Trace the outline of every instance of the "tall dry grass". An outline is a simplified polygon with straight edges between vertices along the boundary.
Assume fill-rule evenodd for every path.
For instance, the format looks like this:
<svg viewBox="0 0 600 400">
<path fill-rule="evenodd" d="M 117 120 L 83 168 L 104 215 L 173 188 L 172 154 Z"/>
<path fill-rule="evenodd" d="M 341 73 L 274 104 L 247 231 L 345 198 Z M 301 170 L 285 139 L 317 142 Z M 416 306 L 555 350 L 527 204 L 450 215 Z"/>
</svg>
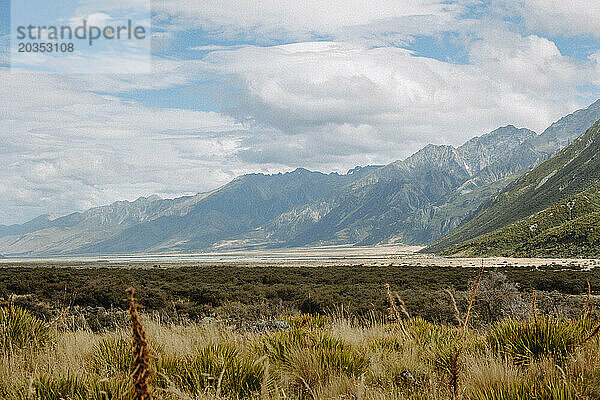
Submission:
<svg viewBox="0 0 600 400">
<path fill-rule="evenodd" d="M 600 342 L 593 304 L 588 300 L 579 320 L 558 320 L 534 313 L 529 320 L 510 319 L 499 322 L 484 330 L 475 330 L 468 325 L 473 316 L 478 284 L 483 273 L 482 269 L 468 294 L 469 300 L 463 313 L 456 307 L 458 324 L 454 326 L 437 324 L 412 316 L 401 299 L 388 286 L 384 293 L 390 303 L 390 320 L 358 319 L 341 312 L 327 317 L 304 315 L 286 317 L 292 328 L 289 332 L 265 332 L 236 331 L 222 322 L 207 323 L 170 324 L 139 314 L 132 291 L 129 298 L 131 327 L 97 334 L 85 328 L 59 329 L 60 324 L 48 326 L 43 340 L 14 341 L 0 349 L 0 398 L 10 400 L 41 399 L 66 399 L 118 400 L 150 398 L 170 400 L 297 399 L 349 399 L 380 400 L 403 399 L 600 399 Z M 15 315 L 17 311 L 10 305 L 0 310 L 0 315 Z M 30 314 L 23 324 L 43 324 Z"/>
</svg>

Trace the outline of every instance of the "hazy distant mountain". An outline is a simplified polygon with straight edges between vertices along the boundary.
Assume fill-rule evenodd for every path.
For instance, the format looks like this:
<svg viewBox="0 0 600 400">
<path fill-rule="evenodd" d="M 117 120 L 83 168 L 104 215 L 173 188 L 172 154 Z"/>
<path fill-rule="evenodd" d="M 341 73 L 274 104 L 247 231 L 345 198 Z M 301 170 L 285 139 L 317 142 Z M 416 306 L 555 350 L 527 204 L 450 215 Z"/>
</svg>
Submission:
<svg viewBox="0 0 600 400">
<path fill-rule="evenodd" d="M 487 255 L 528 256 L 581 256 L 594 257 L 600 255 L 600 169 L 600 120 L 592 128 L 566 148 L 522 177 L 496 198 L 494 202 L 458 229 L 431 246 L 430 250 L 444 250 L 444 254 L 456 254 L 472 256 Z"/>
<path fill-rule="evenodd" d="M 0 226 L 0 253 L 10 255 L 89 254 L 176 251 L 182 252 L 219 248 L 244 248 L 250 246 L 297 246 L 313 244 L 355 244 L 364 245 L 382 243 L 427 244 L 448 233 L 487 206 L 496 195 L 525 173 L 538 165 L 581 134 L 594 121 L 600 118 L 600 100 L 586 109 L 578 111 L 557 121 L 539 136 L 532 131 L 509 125 L 468 141 L 460 147 L 429 145 L 406 159 L 386 165 L 352 169 L 346 174 L 326 174 L 300 169 L 285 174 L 267 175 L 257 174 L 245 175 L 214 191 L 175 199 L 141 198 L 133 202 L 122 202 L 60 217 L 42 216 L 22 225 Z"/>
<path fill-rule="evenodd" d="M 22 225 L 12 225 L 9 232 L 1 232 L 0 243 L 0 252 L 6 254 L 62 254 L 74 251 L 89 243 L 110 237 L 129 227 L 149 220 L 165 213 L 172 213 L 185 210 L 185 206 L 203 196 L 199 195 L 171 200 L 163 200 L 156 196 L 141 198 L 133 202 L 121 201 L 105 206 L 94 208 L 81 213 L 73 213 L 57 218 L 51 218 L 47 216 L 39 217 Z"/>
<path fill-rule="evenodd" d="M 4 236 L 13 235 L 17 235 L 38 230 L 43 229 L 51 225 L 52 219 L 47 215 L 43 215 L 23 224 L 18 224 L 6 226 L 7 225 L 0 225 L 0 237 Z"/>
<path fill-rule="evenodd" d="M 356 168 L 343 175 L 334 173 L 326 174 L 299 169 L 289 173 L 272 175 L 252 174 L 239 177 L 221 188 L 211 192 L 181 198 L 164 200 L 157 197 L 141 198 L 133 202 L 121 201 L 107 206 L 95 208 L 82 213 L 75 213 L 50 221 L 44 218 L 38 224 L 42 229 L 36 229 L 33 222 L 11 227 L 11 232 L 19 232 L 0 238 L 0 252 L 7 254 L 63 254 L 118 253 L 173 250 L 182 251 L 202 249 L 208 247 L 217 241 L 255 228 L 293 207 L 310 202 L 327 195 L 332 191 L 363 177 L 379 167 L 371 166 L 362 168 Z"/>
</svg>

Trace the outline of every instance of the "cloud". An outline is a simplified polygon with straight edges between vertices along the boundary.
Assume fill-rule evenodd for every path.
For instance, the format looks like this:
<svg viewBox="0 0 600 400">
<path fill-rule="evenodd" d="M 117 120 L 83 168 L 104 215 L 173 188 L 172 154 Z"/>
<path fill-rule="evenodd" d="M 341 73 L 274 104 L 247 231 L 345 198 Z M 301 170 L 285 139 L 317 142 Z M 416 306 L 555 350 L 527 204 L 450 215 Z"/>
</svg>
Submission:
<svg viewBox="0 0 600 400">
<path fill-rule="evenodd" d="M 340 145 L 349 140 L 360 141 L 362 137 L 381 138 L 404 155 L 404 144 L 418 139 L 423 145 L 429 142 L 459 144 L 476 133 L 483 133 L 503 124 L 512 123 L 541 131 L 553 120 L 579 106 L 577 87 L 586 81 L 591 65 L 577 63 L 561 54 L 553 43 L 546 39 L 532 35 L 524 37 L 508 32 L 490 30 L 470 48 L 470 65 L 458 65 L 418 56 L 407 50 L 395 48 L 371 48 L 349 43 L 323 42 L 303 43 L 266 47 L 249 46 L 236 50 L 214 52 L 204 58 L 207 68 L 214 72 L 230 75 L 242 92 L 237 98 L 239 107 L 231 110 L 232 115 L 262 126 L 266 125 L 289 135 L 310 135 L 320 140 L 321 135 L 338 136 Z M 352 146 L 342 146 L 350 154 Z M 355 132 L 344 137 L 343 132 Z"/>
<path fill-rule="evenodd" d="M 594 69 L 593 73 L 591 77 L 591 84 L 597 86 L 595 87 L 600 87 L 600 51 L 593 54 L 589 57 L 590 61 L 594 63 Z"/>
<path fill-rule="evenodd" d="M 600 37 L 600 32 L 598 29 L 598 21 L 600 21 L 600 8 L 597 3 L 586 0 L 571 0 L 567 1 L 555 0 L 495 0 L 491 3 L 504 14 L 522 17 L 528 28 L 546 33 L 552 35 L 565 35 L 569 36 L 584 35 L 592 36 L 597 38 Z"/>
<path fill-rule="evenodd" d="M 82 25 L 84 20 L 86 21 L 86 26 L 93 26 L 102 27 L 107 26 L 112 19 L 110 15 L 101 12 L 99 13 L 95 13 L 87 15 L 80 16 L 70 19 L 69 25 L 74 28 Z"/>
<path fill-rule="evenodd" d="M 593 67 L 592 62 L 579 62 L 561 54 L 554 42 L 536 35 L 521 36 L 505 30 L 495 29 L 487 29 L 482 34 L 482 40 L 475 42 L 471 48 L 470 57 L 471 63 L 481 68 L 487 80 L 494 83 L 500 107 L 525 126 L 541 131 L 552 121 L 569 111 L 588 104 L 581 104 L 579 86 L 589 83 L 589 77 Z"/>
<path fill-rule="evenodd" d="M 0 100 L 0 217 L 3 224 L 21 221 L 43 213 L 77 210 L 108 203 L 118 199 L 131 199 L 154 193 L 167 196 L 210 190 L 225 183 L 243 171 L 234 161 L 239 141 L 237 132 L 243 132 L 244 127 L 229 117 L 213 112 L 158 108 L 150 108 L 112 96 L 92 93 L 82 89 L 82 83 L 72 77 L 38 73 L 8 73 L 4 68 L 0 73 L 0 83 L 6 91 Z"/>
<path fill-rule="evenodd" d="M 444 1 L 440 0 L 381 0 L 376 2 L 365 0 L 333 0 L 325 2 L 318 0 L 295 1 L 291 0 L 272 0 L 257 2 L 245 0 L 210 0 L 199 3 L 191 0 L 166 0 L 155 4 L 156 21 L 167 21 L 171 29 L 202 29 L 219 36 L 234 38 L 239 36 L 278 41 L 284 38 L 305 40 L 315 36 L 334 36 L 346 32 L 351 28 L 371 25 L 371 36 L 377 23 L 410 17 L 426 17 L 437 16 L 448 20 L 461 14 L 473 0 Z"/>
<path fill-rule="evenodd" d="M 236 49 L 244 46 L 233 46 L 213 45 L 206 45 L 204 46 L 199 46 L 191 47 L 189 50 L 205 52 L 220 50 Z"/>
<path fill-rule="evenodd" d="M 429 143 L 458 145 L 471 138 L 507 124 L 513 124 L 542 132 L 551 122 L 596 100 L 581 93 L 581 86 L 588 84 L 597 64 L 594 58 L 581 63 L 563 55 L 552 41 L 536 35 L 521 36 L 498 25 L 479 26 L 478 36 L 467 48 L 469 64 L 461 65 L 419 56 L 415 52 L 393 47 L 371 47 L 362 43 L 339 42 L 306 42 L 274 46 L 250 46 L 212 51 L 198 66 L 211 73 L 230 77 L 232 86 L 237 88 L 234 107 L 224 111 L 253 127 L 252 134 L 244 138 L 239 156 L 242 161 L 253 163 L 275 163 L 341 171 L 355 164 L 384 163 L 405 157 Z"/>
</svg>

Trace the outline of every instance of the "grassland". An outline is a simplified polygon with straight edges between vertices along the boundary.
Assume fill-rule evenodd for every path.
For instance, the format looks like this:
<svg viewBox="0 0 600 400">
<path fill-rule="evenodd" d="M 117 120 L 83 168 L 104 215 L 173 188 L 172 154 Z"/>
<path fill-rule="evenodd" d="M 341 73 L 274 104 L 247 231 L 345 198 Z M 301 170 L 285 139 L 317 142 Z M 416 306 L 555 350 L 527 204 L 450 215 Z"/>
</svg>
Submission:
<svg viewBox="0 0 600 400">
<path fill-rule="evenodd" d="M 150 353 L 147 383 L 154 399 L 600 399 L 600 347 L 598 319 L 594 306 L 599 301 L 600 271 L 572 261 L 564 265 L 508 266 L 486 269 L 479 277 L 478 269 L 409 265 L 328 265 L 317 267 L 253 264 L 155 266 L 149 265 L 110 266 L 88 265 L 53 267 L 23 265 L 0 268 L 0 294 L 6 300 L 0 311 L 0 399 L 136 399 L 134 355 L 125 288 L 134 283 Z M 251 322 L 261 318 L 287 320 L 290 329 L 258 331 Z M 390 283 L 391 297 L 383 288 Z"/>
<path fill-rule="evenodd" d="M 434 324 L 419 318 L 406 319 L 400 322 L 349 318 L 340 315 L 325 317 L 299 315 L 287 318 L 292 327 L 291 331 L 264 333 L 235 331 L 220 323 L 172 325 L 147 317 L 144 323 L 151 350 L 148 385 L 155 399 L 452 399 L 597 399 L 600 395 L 600 344 L 594 333 L 595 320 L 589 319 L 562 321 L 542 317 L 521 321 L 508 319 L 494 324 L 484 332 L 467 329 L 463 337 L 460 327 Z M 3 399 L 135 399 L 131 367 L 133 360 L 131 332 L 125 328 L 99 333 L 84 329 L 60 330 L 50 327 L 46 336 L 18 345 L 3 345 L 0 363 L 0 393 Z"/>
</svg>

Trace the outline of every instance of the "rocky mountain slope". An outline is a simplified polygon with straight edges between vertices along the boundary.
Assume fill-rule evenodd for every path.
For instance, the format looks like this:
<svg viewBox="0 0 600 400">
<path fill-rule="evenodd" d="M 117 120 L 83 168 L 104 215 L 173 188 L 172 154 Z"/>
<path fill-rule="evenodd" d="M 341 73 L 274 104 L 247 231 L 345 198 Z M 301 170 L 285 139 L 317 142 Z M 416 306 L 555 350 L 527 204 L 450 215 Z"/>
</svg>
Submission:
<svg viewBox="0 0 600 400">
<path fill-rule="evenodd" d="M 581 134 L 590 121 L 600 119 L 600 101 L 556 122 L 541 135 L 509 125 L 470 140 L 460 147 L 429 145 L 407 158 L 382 167 L 373 166 L 352 170 L 345 174 L 325 174 L 299 169 L 291 173 L 271 175 L 253 174 L 240 177 L 212 192 L 166 200 L 155 197 L 141 198 L 133 202 L 121 202 L 59 217 L 43 216 L 21 225 L 0 226 L 0 255 L 58 255 L 177 251 L 184 252 L 221 248 L 296 246 L 315 244 L 353 244 L 366 245 L 382 243 L 427 244 L 446 234 L 490 204 L 494 197 L 526 172 L 538 165 Z"/>
<path fill-rule="evenodd" d="M 442 208 L 451 202 L 451 195 L 464 184 L 475 177 L 483 170 L 488 169 L 505 158 L 525 141 L 536 136 L 532 131 L 508 126 L 471 140 L 461 147 L 429 145 L 408 158 L 388 165 L 360 180 L 335 192 L 331 196 L 293 210 L 280 216 L 265 227 L 271 239 L 287 246 L 296 246 L 317 243 L 323 244 L 356 243 L 365 245 L 391 241 L 412 244 L 424 243 L 431 236 L 438 237 L 438 231 L 431 232 L 431 221 L 436 219 L 443 220 L 438 226 L 440 230 L 451 229 L 469 209 L 467 197 L 473 200 L 473 189 L 480 187 L 474 182 L 473 187 L 455 196 L 462 197 L 455 205 L 460 211 L 446 217 L 432 209 L 437 205 Z M 421 225 L 411 224 L 418 216 L 422 216 Z M 470 207 L 474 209 L 480 204 L 476 199 Z M 485 191 L 475 192 L 482 196 L 492 194 Z"/>
<path fill-rule="evenodd" d="M 354 243 L 367 245 L 385 242 L 397 242 L 406 244 L 419 245 L 430 243 L 451 231 L 474 215 L 478 209 L 486 207 L 490 199 L 525 172 L 547 159 L 583 133 L 594 121 L 600 118 L 600 100 L 585 109 L 577 111 L 555 122 L 540 135 L 525 129 L 518 129 L 510 125 L 470 140 L 456 149 L 446 146 L 428 146 L 406 160 L 395 162 L 350 186 L 335 192 L 329 197 L 291 211 L 281 216 L 265 227 L 268 237 L 284 246 L 292 245 Z"/>
<path fill-rule="evenodd" d="M 215 191 L 181 198 L 164 200 L 157 197 L 141 198 L 133 202 L 121 201 L 107 206 L 94 208 L 82 213 L 74 213 L 52 220 L 46 217 L 22 225 L 9 227 L 8 233 L 0 233 L 0 253 L 16 255 L 89 254 L 112 253 L 124 253 L 142 251 L 183 251 L 206 248 L 218 240 L 256 228 L 293 207 L 310 202 L 327 195 L 332 191 L 361 178 L 379 167 L 370 166 L 352 170 L 347 174 L 325 174 L 299 169 L 289 173 L 272 175 L 254 174 L 242 176 Z"/>
<path fill-rule="evenodd" d="M 519 221 L 487 234 L 482 235 L 468 241 L 450 247 L 442 251 L 441 255 L 454 255 L 468 257 L 491 256 L 522 257 L 579 257 L 596 258 L 600 256 L 600 185 L 596 184 L 587 190 L 557 203 L 541 211 Z"/>
<path fill-rule="evenodd" d="M 426 251 L 442 251 L 446 253 L 477 254 L 535 254 L 549 251 L 546 245 L 559 237 L 565 237 L 567 231 L 577 237 L 586 233 L 587 225 L 597 208 L 598 197 L 596 184 L 600 181 L 600 120 L 583 135 L 557 154 L 517 180 L 503 192 L 487 207 L 461 226 L 429 247 Z M 577 227 L 583 228 L 583 232 L 576 232 Z"/>
</svg>

